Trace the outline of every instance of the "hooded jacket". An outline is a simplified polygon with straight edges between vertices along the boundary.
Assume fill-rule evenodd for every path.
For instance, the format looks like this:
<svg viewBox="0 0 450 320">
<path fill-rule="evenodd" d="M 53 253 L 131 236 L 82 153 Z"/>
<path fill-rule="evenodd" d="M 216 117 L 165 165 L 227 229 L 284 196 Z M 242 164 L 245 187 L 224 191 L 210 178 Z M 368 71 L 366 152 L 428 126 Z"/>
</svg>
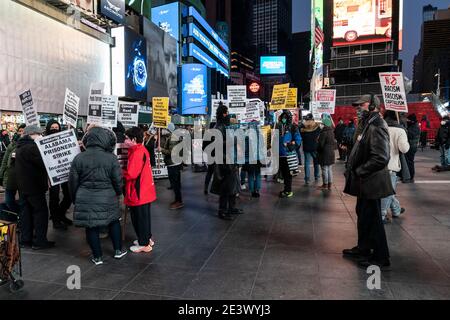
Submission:
<svg viewBox="0 0 450 320">
<path fill-rule="evenodd" d="M 55 120 L 51 120 L 47 122 L 46 128 L 45 135 L 49 135 L 52 134 L 51 130 L 51 126 L 54 124 L 58 124 L 59 127 L 58 132 L 62 131 L 61 130 L 61 126 L 59 122 Z"/>
<path fill-rule="evenodd" d="M 73 161 L 71 167 L 69 179 L 69 186 L 71 197 L 75 204 L 74 213 L 74 224 L 79 227 L 86 227 L 90 228 L 102 226 L 106 226 L 120 218 L 119 201 L 119 197 L 122 192 L 122 178 L 120 166 L 116 156 L 112 153 L 116 144 L 116 137 L 114 133 L 107 129 L 99 127 L 93 127 L 85 136 L 85 141 L 86 151 L 77 155 Z"/>
<path fill-rule="evenodd" d="M 450 120 L 448 121 L 446 121 L 445 125 L 441 125 L 436 136 L 436 145 L 440 147 L 442 146 L 446 149 L 449 149 L 450 147 Z"/>
<path fill-rule="evenodd" d="M 280 157 L 287 157 L 288 153 L 295 150 L 302 145 L 302 138 L 298 129 L 293 130 L 292 116 L 289 111 L 285 111 L 279 118 L 281 120 L 285 116 L 287 117 L 287 121 L 284 125 L 281 121 L 277 124 L 277 127 L 280 131 L 280 138 L 279 153 Z M 292 143 L 293 142 L 296 144 L 292 145 Z"/>
<path fill-rule="evenodd" d="M 305 127 L 301 129 L 301 133 L 303 140 L 303 148 L 304 152 L 316 152 L 318 147 L 318 139 L 321 131 L 320 126 L 320 125 L 313 120 L 307 120 L 305 123 Z"/>
<path fill-rule="evenodd" d="M 395 172 L 400 172 L 402 168 L 400 158 L 400 153 L 406 154 L 409 151 L 410 147 L 408 140 L 407 133 L 405 129 L 401 126 L 394 120 L 386 119 L 388 126 L 390 141 L 390 160 L 388 166 L 388 170 Z"/>
<path fill-rule="evenodd" d="M 327 166 L 335 164 L 335 152 L 337 145 L 332 127 L 325 126 L 321 131 L 318 141 L 318 149 L 317 147 L 319 165 L 323 166 Z"/>
</svg>

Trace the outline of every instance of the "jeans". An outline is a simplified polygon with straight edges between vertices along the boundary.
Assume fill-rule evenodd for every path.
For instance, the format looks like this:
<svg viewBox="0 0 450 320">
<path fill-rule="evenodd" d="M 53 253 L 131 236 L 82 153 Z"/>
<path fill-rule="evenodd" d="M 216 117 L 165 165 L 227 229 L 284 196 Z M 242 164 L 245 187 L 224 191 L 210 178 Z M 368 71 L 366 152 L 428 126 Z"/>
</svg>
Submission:
<svg viewBox="0 0 450 320">
<path fill-rule="evenodd" d="M 333 169 L 332 165 L 327 165 L 329 166 L 321 166 L 322 172 L 323 183 L 324 185 L 333 183 Z"/>
<path fill-rule="evenodd" d="M 249 172 L 248 176 L 249 189 L 251 193 L 258 192 L 261 188 L 261 173 L 254 170 L 253 170 Z"/>
<path fill-rule="evenodd" d="M 130 214 L 133 226 L 138 238 L 139 246 L 148 246 L 151 238 L 152 238 L 151 225 L 151 203 L 143 205 L 130 207 Z"/>
<path fill-rule="evenodd" d="M 175 202 L 182 202 L 181 185 L 181 165 L 176 165 L 174 166 L 169 166 L 168 169 L 168 174 L 171 186 L 172 187 L 175 194 Z"/>
<path fill-rule="evenodd" d="M 296 150 L 296 153 L 298 157 L 299 163 L 299 165 L 302 165 L 302 163 L 301 149 L 299 146 Z"/>
<path fill-rule="evenodd" d="M 386 218 L 388 209 L 390 208 L 394 216 L 399 216 L 401 211 L 401 207 L 399 201 L 395 195 L 393 195 L 388 197 L 381 200 L 381 209 L 383 220 L 387 219 Z M 391 180 L 394 191 L 396 190 L 398 177 L 396 172 L 390 171 Z"/>
<path fill-rule="evenodd" d="M 86 228 L 86 238 L 89 245 L 91 249 L 94 258 L 101 258 L 103 255 L 99 235 L 100 231 L 100 227 L 95 227 L 93 228 Z M 109 234 L 112 241 L 113 247 L 115 251 L 122 249 L 121 232 L 121 228 L 119 220 L 112 222 L 109 226 Z"/>
<path fill-rule="evenodd" d="M 440 146 L 441 158 L 440 156 L 441 162 L 441 164 L 443 167 L 448 166 L 450 165 L 450 149 L 445 149 L 445 146 Z"/>
<path fill-rule="evenodd" d="M 287 157 L 280 157 L 280 170 L 282 174 L 284 182 L 284 192 L 288 193 L 292 192 L 292 177 L 290 169 L 288 164 Z"/>
<path fill-rule="evenodd" d="M 317 155 L 317 152 L 304 152 L 305 160 L 305 182 L 309 182 L 310 180 L 310 169 L 311 161 L 313 162 L 314 168 L 314 176 L 317 181 L 320 177 L 320 168 Z"/>
<path fill-rule="evenodd" d="M 5 191 L 5 203 L 9 211 L 16 212 L 14 213 L 18 213 L 20 212 L 20 208 L 18 203 L 16 200 L 16 196 L 17 190 L 13 190 L 7 189 Z"/>
<path fill-rule="evenodd" d="M 20 196 L 23 202 L 23 206 L 20 214 L 21 242 L 24 243 L 32 243 L 37 246 L 45 244 L 47 242 L 48 218 L 48 208 L 45 193 L 41 194 L 35 195 L 22 195 Z"/>
</svg>

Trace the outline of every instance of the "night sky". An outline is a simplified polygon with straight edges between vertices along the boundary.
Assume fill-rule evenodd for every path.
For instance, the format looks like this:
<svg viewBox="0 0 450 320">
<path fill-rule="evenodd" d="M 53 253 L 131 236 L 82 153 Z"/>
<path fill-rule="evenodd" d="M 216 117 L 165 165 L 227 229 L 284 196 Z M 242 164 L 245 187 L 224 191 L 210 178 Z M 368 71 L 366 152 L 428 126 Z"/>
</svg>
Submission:
<svg viewBox="0 0 450 320">
<path fill-rule="evenodd" d="M 408 78 L 412 79 L 412 72 L 414 55 L 416 55 L 420 46 L 420 41 L 422 14 L 422 7 L 426 5 L 431 4 L 441 9 L 444 9 L 450 6 L 450 0 L 404 0 L 404 36 L 403 51 L 400 58 L 404 60 L 404 73 Z M 293 0 L 293 32 L 309 31 L 310 29 L 311 22 L 310 13 L 311 0 Z"/>
</svg>

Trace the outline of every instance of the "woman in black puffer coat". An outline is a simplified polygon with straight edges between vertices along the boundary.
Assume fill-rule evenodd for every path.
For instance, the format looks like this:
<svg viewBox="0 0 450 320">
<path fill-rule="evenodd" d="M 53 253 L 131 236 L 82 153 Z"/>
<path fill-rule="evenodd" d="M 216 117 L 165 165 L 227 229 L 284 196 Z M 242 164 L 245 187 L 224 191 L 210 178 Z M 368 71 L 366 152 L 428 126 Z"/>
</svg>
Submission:
<svg viewBox="0 0 450 320">
<path fill-rule="evenodd" d="M 111 131 L 107 129 L 99 127 L 92 127 L 82 140 L 87 150 L 76 156 L 72 164 L 70 173 L 69 184 L 71 195 L 75 204 L 74 215 L 74 224 L 79 227 L 85 227 L 87 240 L 93 252 L 93 262 L 97 265 L 102 263 L 102 250 L 100 244 L 99 236 L 100 228 L 108 226 L 113 245 L 115 252 L 115 258 L 121 258 L 127 253 L 122 251 L 121 235 L 119 198 L 122 193 L 122 179 L 121 170 L 117 158 L 113 153 L 114 148 L 117 140 L 115 134 Z"/>
</svg>

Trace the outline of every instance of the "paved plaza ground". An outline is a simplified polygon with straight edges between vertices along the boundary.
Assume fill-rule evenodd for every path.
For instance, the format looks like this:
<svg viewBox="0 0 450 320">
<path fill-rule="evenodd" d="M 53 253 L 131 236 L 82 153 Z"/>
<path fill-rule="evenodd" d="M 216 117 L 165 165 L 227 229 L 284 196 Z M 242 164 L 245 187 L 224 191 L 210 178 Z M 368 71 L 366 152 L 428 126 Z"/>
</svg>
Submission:
<svg viewBox="0 0 450 320">
<path fill-rule="evenodd" d="M 183 193 L 186 207 L 177 212 L 167 210 L 173 196 L 167 188 L 168 181 L 158 181 L 158 200 L 152 207 L 152 227 L 156 246 L 151 254 L 138 255 L 130 253 L 121 261 L 114 261 L 109 239 L 102 240 L 106 263 L 102 266 L 95 267 L 89 260 L 90 252 L 85 240 L 84 229 L 71 228 L 67 231 L 53 230 L 50 223 L 48 239 L 56 241 L 56 248 L 45 251 L 24 250 L 22 254 L 25 286 L 24 291 L 13 295 L 4 287 L 0 288 L 0 300 L 15 299 L 134 299 L 160 300 L 165 299 L 450 299 L 450 173 L 433 174 L 430 169 L 440 159 L 437 151 L 419 151 L 417 157 L 417 184 L 401 184 L 398 191 L 400 201 L 407 211 L 401 218 L 386 226 L 392 259 L 392 270 L 382 273 L 381 290 L 368 291 L 366 282 L 369 275 L 354 263 L 342 257 L 342 249 L 353 247 L 357 242 L 356 232 L 355 199 L 342 194 L 344 184 L 342 163 L 335 165 L 335 186 L 331 192 L 321 192 L 314 186 L 303 186 L 303 174 L 294 180 L 295 199 L 279 200 L 277 196 L 282 186 L 272 182 L 264 182 L 260 200 L 251 200 L 245 191 L 240 198 L 239 205 L 246 213 L 230 223 L 217 218 L 217 197 L 203 195 L 203 173 L 193 173 L 187 169 L 183 174 Z M 81 290 L 68 290 L 66 268 L 74 264 L 81 268 Z M 124 245 L 128 247 L 136 237 L 129 222 Z"/>
</svg>

